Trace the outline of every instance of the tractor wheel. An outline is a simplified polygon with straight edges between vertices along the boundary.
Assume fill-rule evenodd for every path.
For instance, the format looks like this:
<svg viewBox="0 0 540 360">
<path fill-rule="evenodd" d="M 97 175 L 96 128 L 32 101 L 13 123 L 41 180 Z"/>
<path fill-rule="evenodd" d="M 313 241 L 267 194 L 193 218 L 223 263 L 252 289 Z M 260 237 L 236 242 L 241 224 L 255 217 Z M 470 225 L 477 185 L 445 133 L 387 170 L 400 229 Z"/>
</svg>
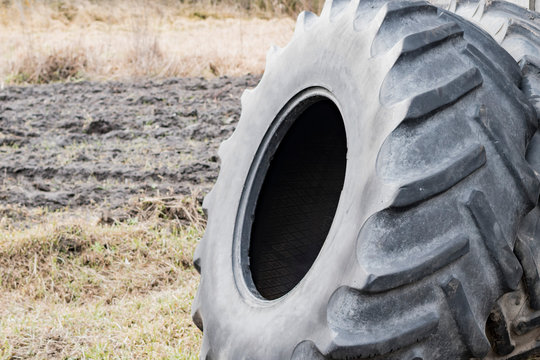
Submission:
<svg viewBox="0 0 540 360">
<path fill-rule="evenodd" d="M 204 332 L 201 359 L 295 359 L 355 359 L 378 356 L 391 359 L 454 359 L 486 356 L 491 350 L 485 325 L 498 298 L 519 288 L 523 269 L 513 251 L 519 224 L 536 204 L 540 185 L 524 154 L 536 127 L 534 110 L 517 86 L 520 80 L 519 67 L 489 36 L 457 17 L 423 2 L 369 0 L 327 1 L 320 17 L 306 11 L 299 16 L 293 40 L 284 48 L 271 48 L 265 72 L 258 86 L 242 95 L 242 114 L 234 135 L 219 147 L 222 166 L 216 185 L 203 202 L 209 217 L 206 232 L 195 253 L 195 264 L 201 273 L 201 283 L 192 307 L 194 321 Z"/>
</svg>

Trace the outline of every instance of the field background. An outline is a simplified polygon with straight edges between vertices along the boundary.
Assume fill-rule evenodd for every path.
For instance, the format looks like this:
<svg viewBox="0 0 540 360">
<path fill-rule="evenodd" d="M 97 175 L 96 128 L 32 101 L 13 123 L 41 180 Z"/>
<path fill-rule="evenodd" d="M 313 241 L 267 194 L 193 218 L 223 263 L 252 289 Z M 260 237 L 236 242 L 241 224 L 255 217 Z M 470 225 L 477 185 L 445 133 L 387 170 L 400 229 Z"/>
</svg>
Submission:
<svg viewBox="0 0 540 360">
<path fill-rule="evenodd" d="M 293 32 L 295 16 L 299 9 L 308 8 L 318 10 L 319 5 L 316 0 L 311 4 L 288 0 L 256 0 L 235 0 L 190 2 L 166 0 L 78 0 L 68 1 L 26 0 L 3 0 L 0 9 L 0 77 L 4 83 L 40 83 L 52 81 L 82 79 L 107 80 L 140 77 L 203 76 L 239 75 L 263 72 L 266 51 L 272 43 L 281 46 L 285 45 Z"/>
<path fill-rule="evenodd" d="M 321 2 L 242 0 L 210 1 L 132 0 L 14 1 L 0 1 L 0 204 L 0 359 L 197 359 L 202 334 L 191 322 L 190 307 L 199 279 L 191 263 L 193 250 L 203 234 L 206 219 L 199 204 L 218 172 L 219 161 L 214 154 L 218 144 L 232 132 L 239 115 L 239 96 L 244 88 L 255 85 L 264 68 L 266 50 L 273 44 L 284 46 L 292 35 L 296 14 L 303 9 L 320 10 Z"/>
</svg>

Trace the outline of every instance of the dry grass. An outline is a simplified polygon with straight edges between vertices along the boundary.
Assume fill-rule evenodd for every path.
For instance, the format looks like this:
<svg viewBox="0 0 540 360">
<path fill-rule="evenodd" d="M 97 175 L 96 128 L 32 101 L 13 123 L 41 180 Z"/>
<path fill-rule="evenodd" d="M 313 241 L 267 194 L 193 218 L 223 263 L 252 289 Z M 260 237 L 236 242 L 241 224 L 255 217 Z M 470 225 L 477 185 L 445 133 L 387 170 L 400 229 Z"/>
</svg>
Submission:
<svg viewBox="0 0 540 360">
<path fill-rule="evenodd" d="M 270 3 L 257 6 L 246 3 L 250 10 L 231 4 L 214 5 L 201 3 L 184 3 L 162 0 L 128 0 L 106 1 L 76 0 L 68 2 L 58 1 L 15 0 L 0 3 L 0 79 L 7 83 L 39 83 L 66 80 L 89 79 L 123 79 L 137 77 L 203 76 L 238 75 L 249 73 L 261 73 L 264 68 L 266 50 L 273 44 L 284 46 L 293 34 L 294 22 L 285 6 L 271 6 L 272 10 L 264 10 Z"/>
<path fill-rule="evenodd" d="M 36 358 L 41 359 L 105 359 L 114 358 L 137 359 L 153 358 L 196 359 L 199 347 L 200 333 L 191 322 L 190 306 L 199 279 L 191 263 L 194 247 L 202 234 L 205 221 L 194 197 L 181 198 L 140 199 L 125 209 L 124 218 L 115 220 L 108 216 L 94 217 L 95 211 L 60 212 L 50 213 L 43 209 L 26 209 L 7 207 L 0 208 L 0 275 L 0 359 Z"/>
</svg>

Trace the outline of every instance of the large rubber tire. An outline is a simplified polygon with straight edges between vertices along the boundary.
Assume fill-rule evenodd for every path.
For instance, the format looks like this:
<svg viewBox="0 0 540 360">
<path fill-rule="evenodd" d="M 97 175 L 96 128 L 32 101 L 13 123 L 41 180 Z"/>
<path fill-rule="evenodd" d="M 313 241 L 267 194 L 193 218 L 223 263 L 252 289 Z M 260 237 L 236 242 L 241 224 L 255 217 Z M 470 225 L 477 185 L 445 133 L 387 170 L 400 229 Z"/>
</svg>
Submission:
<svg viewBox="0 0 540 360">
<path fill-rule="evenodd" d="M 222 167 L 216 185 L 203 204 L 210 216 L 205 235 L 195 253 L 195 265 L 201 272 L 201 283 L 192 307 L 194 321 L 204 332 L 201 359 L 353 359 L 377 356 L 393 359 L 452 359 L 487 356 L 491 349 L 484 327 L 496 300 L 519 286 L 523 271 L 513 251 L 519 224 L 538 201 L 539 182 L 525 159 L 525 151 L 537 126 L 533 108 L 517 87 L 521 78 L 516 62 L 487 35 L 459 18 L 423 2 L 356 1 L 326 1 L 320 18 L 306 11 L 299 16 L 294 37 L 286 47 L 269 51 L 265 73 L 258 86 L 242 95 L 242 116 L 235 132 L 220 148 Z"/>
<path fill-rule="evenodd" d="M 540 336 L 540 248 L 540 207 L 536 206 L 526 217 L 520 226 L 515 248 L 515 252 L 523 268 L 524 274 L 523 281 L 517 291 L 506 294 L 498 300 L 486 327 L 494 343 L 494 352 L 502 356 L 507 354 L 511 358 L 526 358 L 527 356 L 540 355 L 540 344 L 538 340 Z M 537 118 L 540 113 L 540 14 L 505 1 L 453 1 L 449 3 L 448 9 L 467 19 L 489 33 L 518 63 L 522 72 L 522 80 L 520 87 L 531 103 L 535 107 Z M 540 133 L 537 129 L 527 149 L 526 158 L 538 177 L 540 173 Z"/>
</svg>

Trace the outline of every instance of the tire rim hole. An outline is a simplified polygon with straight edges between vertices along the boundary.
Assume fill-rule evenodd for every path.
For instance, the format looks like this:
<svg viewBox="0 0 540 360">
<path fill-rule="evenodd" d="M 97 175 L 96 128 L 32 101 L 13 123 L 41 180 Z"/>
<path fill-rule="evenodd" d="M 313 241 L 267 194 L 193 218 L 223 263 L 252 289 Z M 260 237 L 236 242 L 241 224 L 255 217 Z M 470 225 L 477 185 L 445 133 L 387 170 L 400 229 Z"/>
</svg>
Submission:
<svg viewBox="0 0 540 360">
<path fill-rule="evenodd" d="M 256 176 L 263 185 L 251 191 L 258 191 L 257 199 L 249 237 L 249 269 L 253 283 L 260 296 L 268 300 L 273 300 L 281 297 L 293 289 L 305 276 L 315 261 L 328 235 L 338 204 L 345 177 L 347 146 L 343 119 L 336 105 L 328 98 L 320 97 L 315 101 L 296 106 L 285 115 L 288 119 L 284 123 L 291 127 L 285 131 L 277 131 L 272 135 L 275 144 L 267 149 L 260 166 Z"/>
</svg>

